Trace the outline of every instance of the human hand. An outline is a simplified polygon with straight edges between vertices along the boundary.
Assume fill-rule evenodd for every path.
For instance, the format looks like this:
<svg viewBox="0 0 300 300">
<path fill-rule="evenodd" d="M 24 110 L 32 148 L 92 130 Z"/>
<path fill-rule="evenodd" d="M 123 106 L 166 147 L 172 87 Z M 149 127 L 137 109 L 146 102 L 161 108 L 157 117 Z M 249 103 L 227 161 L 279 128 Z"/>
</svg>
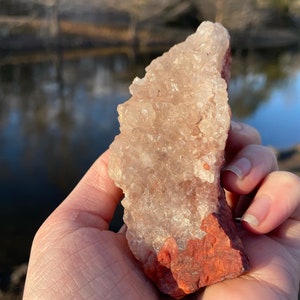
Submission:
<svg viewBox="0 0 300 300">
<path fill-rule="evenodd" d="M 38 231 L 34 239 L 24 292 L 24 299 L 166 299 L 145 276 L 128 248 L 124 232 L 114 233 L 107 229 L 122 193 L 108 176 L 107 167 L 109 150 L 98 159 L 67 198 L 49 217 Z M 227 163 L 222 173 L 222 183 L 227 192 L 228 201 L 237 217 L 242 217 L 245 230 L 242 238 L 251 264 L 251 270 L 238 278 L 225 281 L 208 287 L 191 297 L 202 300 L 217 299 L 267 299 L 297 299 L 300 271 L 300 179 L 291 173 L 277 171 L 277 163 L 273 154 L 266 148 L 259 145 L 260 141 L 258 133 L 249 126 L 233 123 L 230 131 L 226 152 Z M 242 216 L 246 208 L 246 214 Z"/>
</svg>

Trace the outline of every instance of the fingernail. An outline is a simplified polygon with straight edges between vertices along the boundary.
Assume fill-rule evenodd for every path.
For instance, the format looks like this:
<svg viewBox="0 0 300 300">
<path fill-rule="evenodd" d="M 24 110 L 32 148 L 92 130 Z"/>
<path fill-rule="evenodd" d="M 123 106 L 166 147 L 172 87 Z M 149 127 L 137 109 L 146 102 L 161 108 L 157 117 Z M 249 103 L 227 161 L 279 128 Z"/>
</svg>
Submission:
<svg viewBox="0 0 300 300">
<path fill-rule="evenodd" d="M 231 129 L 237 131 L 242 130 L 243 128 L 243 127 L 242 123 L 237 122 L 233 121 L 231 121 Z"/>
<path fill-rule="evenodd" d="M 225 166 L 223 170 L 232 172 L 240 179 L 244 178 L 250 171 L 252 166 L 250 161 L 248 158 L 242 157 L 226 166 Z"/>
<path fill-rule="evenodd" d="M 127 231 L 127 227 L 126 224 L 123 224 L 121 228 L 119 229 L 119 233 L 125 233 Z"/>
<path fill-rule="evenodd" d="M 254 216 L 250 214 L 247 213 L 243 215 L 240 219 L 245 222 L 251 225 L 256 227 L 257 225 L 258 227 L 259 223 L 258 219 Z"/>
<path fill-rule="evenodd" d="M 246 222 L 255 227 L 260 225 L 264 220 L 268 214 L 271 204 L 271 199 L 267 196 L 259 196 L 254 198 L 253 202 L 245 213 L 241 218 L 242 221 Z"/>
</svg>

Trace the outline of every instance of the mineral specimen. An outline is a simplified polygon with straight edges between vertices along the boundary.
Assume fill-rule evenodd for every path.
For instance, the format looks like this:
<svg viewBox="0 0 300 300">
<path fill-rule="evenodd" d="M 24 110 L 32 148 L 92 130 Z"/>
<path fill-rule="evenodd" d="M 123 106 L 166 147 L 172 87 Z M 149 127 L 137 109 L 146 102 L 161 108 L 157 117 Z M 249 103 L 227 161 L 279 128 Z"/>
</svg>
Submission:
<svg viewBox="0 0 300 300">
<path fill-rule="evenodd" d="M 124 209 L 124 220 L 127 225 L 127 236 L 129 247 L 137 259 L 142 263 L 145 274 L 155 282 L 161 291 L 175 298 L 180 298 L 204 286 L 241 275 L 248 267 L 248 261 L 241 242 L 232 219 L 231 211 L 226 202 L 223 190 L 220 185 L 220 172 L 224 159 L 224 150 L 230 124 L 230 110 L 228 105 L 227 87 L 230 65 L 229 35 L 223 25 L 203 22 L 195 33 L 152 62 L 146 69 L 145 78 L 136 78 L 130 87 L 132 98 L 118 107 L 120 126 L 120 132 L 111 146 L 109 172 L 116 185 L 122 188 L 125 196 L 122 202 Z"/>
</svg>

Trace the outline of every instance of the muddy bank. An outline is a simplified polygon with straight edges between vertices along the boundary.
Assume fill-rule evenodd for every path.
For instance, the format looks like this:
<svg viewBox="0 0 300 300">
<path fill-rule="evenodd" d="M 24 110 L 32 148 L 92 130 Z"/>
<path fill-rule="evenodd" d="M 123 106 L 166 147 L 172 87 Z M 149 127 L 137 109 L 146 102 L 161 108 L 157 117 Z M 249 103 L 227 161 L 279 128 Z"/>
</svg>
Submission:
<svg viewBox="0 0 300 300">
<path fill-rule="evenodd" d="M 3 274 L 0 273 L 0 299 L 3 300 L 17 300 L 22 299 L 24 284 L 26 276 L 27 268 L 27 263 L 25 263 L 13 268 L 10 274 L 9 273 Z"/>
<path fill-rule="evenodd" d="M 300 176 L 300 144 L 297 145 L 289 149 L 281 151 L 275 150 L 274 151 L 277 157 L 280 171 L 281 170 L 288 171 L 295 173 L 296 175 Z"/>
<path fill-rule="evenodd" d="M 53 36 L 47 32 L 43 35 L 39 28 L 46 28 L 50 26 L 50 22 L 43 19 L 31 19 L 27 17 L 6 17 L 0 16 L 0 25 L 6 27 L 14 27 L 18 26 L 22 28 L 22 33 L 16 33 L 1 37 L 0 51 L 29 51 L 43 49 L 57 49 L 58 47 L 62 49 L 87 48 L 114 46 L 130 46 L 139 47 L 161 45 L 172 45 L 185 39 L 188 35 L 192 33 L 193 29 L 184 29 L 172 28 L 163 26 L 141 27 L 135 32 L 135 36 L 133 36 L 128 27 L 123 24 L 92 24 L 88 22 L 63 20 L 59 22 L 59 29 Z"/>
<path fill-rule="evenodd" d="M 134 36 L 125 24 L 93 24 L 80 21 L 60 20 L 56 34 L 52 35 L 48 32 L 43 33 L 39 28 L 48 28 L 52 24 L 48 21 L 43 19 L 33 19 L 26 17 L 14 17 L 0 16 L 0 26 L 11 28 L 18 27 L 22 29 L 21 32 L 13 33 L 6 36 L 0 36 L 0 51 L 8 52 L 13 51 L 29 51 L 45 49 L 60 49 L 89 48 L 115 46 L 132 46 L 138 48 L 142 47 L 165 46 L 170 46 L 182 41 L 196 29 L 194 28 L 179 28 L 162 25 L 142 26 L 136 29 Z M 230 30 L 232 48 L 237 49 L 263 49 L 289 47 L 299 45 L 299 34 L 295 29 L 285 28 L 258 28 L 252 29 Z"/>
</svg>

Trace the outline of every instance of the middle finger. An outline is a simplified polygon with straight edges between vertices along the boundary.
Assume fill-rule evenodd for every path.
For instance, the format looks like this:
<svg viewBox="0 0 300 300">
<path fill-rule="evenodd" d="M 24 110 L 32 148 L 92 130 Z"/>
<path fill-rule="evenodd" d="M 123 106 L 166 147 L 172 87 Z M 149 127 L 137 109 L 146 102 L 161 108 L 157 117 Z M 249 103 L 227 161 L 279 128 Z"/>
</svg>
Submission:
<svg viewBox="0 0 300 300">
<path fill-rule="evenodd" d="M 239 152 L 237 154 L 230 163 L 224 166 L 221 177 L 223 187 L 227 190 L 236 194 L 241 195 L 245 195 L 251 193 L 259 184 L 270 172 L 278 170 L 277 160 L 274 153 L 268 148 L 260 145 L 248 145 Z"/>
</svg>

